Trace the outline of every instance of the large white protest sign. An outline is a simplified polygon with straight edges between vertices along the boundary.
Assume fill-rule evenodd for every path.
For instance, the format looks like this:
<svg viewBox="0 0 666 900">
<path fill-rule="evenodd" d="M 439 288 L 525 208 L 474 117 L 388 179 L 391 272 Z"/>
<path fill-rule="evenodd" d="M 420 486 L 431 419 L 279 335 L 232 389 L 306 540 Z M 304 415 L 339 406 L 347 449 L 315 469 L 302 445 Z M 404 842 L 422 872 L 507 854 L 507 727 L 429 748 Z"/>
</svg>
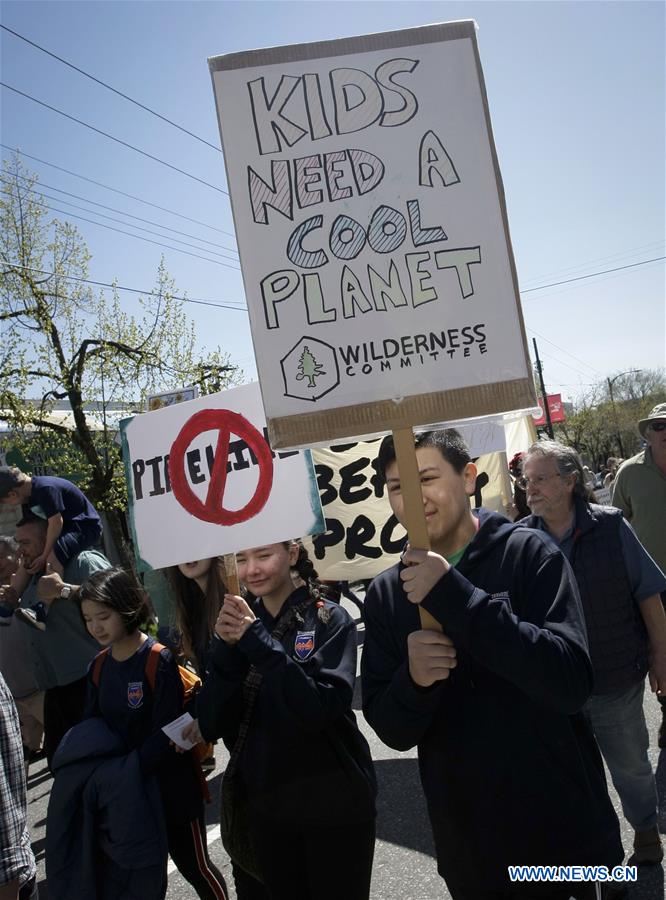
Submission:
<svg viewBox="0 0 666 900">
<path fill-rule="evenodd" d="M 123 454 L 128 488 L 130 521 L 140 569 L 147 570 L 234 552 L 242 549 L 324 531 L 324 524 L 310 452 L 272 452 L 266 437 L 266 424 L 258 384 L 254 383 L 125 419 L 121 424 Z"/>
<path fill-rule="evenodd" d="M 325 531 L 305 543 L 319 573 L 323 579 L 353 581 L 372 578 L 397 562 L 406 538 L 406 532 L 392 513 L 383 482 L 378 473 L 377 458 L 380 444 L 378 440 L 339 445 L 324 449 L 316 449 L 312 453 L 325 520 Z M 479 467 L 475 494 L 472 499 L 472 506 L 484 506 L 505 514 L 508 498 L 501 475 L 505 471 L 507 480 L 504 429 L 499 422 L 478 422 L 458 427 Z"/>
<path fill-rule="evenodd" d="M 473 22 L 466 21 L 348 39 L 246 52 L 213 58 L 210 63 L 259 376 L 272 443 L 275 447 L 302 446 L 421 424 L 533 407 L 535 402 L 503 194 Z"/>
</svg>

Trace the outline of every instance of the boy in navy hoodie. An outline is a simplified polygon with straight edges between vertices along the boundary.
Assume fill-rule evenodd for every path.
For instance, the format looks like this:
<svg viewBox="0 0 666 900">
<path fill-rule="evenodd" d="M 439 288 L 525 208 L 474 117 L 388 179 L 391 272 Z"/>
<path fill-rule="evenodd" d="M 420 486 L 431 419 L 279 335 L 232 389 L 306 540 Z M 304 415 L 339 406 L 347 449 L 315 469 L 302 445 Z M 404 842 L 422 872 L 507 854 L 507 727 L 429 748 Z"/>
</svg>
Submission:
<svg viewBox="0 0 666 900">
<path fill-rule="evenodd" d="M 619 865 L 623 858 L 617 818 L 608 796 L 602 762 L 593 737 L 580 711 L 591 690 L 592 676 L 583 617 L 574 577 L 563 555 L 546 536 L 514 524 L 493 512 L 469 508 L 477 474 L 461 435 L 449 429 L 416 435 L 416 452 L 431 551 L 407 550 L 401 562 L 375 579 L 365 602 L 366 634 L 362 659 L 363 710 L 369 723 L 386 744 L 402 751 L 418 745 L 420 772 L 435 840 L 438 868 L 455 900 L 510 900 L 514 898 L 595 898 L 595 885 L 510 881 L 509 865 Z M 395 516 L 404 524 L 403 503 L 392 437 L 384 438 L 378 460 Z M 418 608 L 419 603 L 440 623 L 443 631 L 421 630 Z"/>
</svg>

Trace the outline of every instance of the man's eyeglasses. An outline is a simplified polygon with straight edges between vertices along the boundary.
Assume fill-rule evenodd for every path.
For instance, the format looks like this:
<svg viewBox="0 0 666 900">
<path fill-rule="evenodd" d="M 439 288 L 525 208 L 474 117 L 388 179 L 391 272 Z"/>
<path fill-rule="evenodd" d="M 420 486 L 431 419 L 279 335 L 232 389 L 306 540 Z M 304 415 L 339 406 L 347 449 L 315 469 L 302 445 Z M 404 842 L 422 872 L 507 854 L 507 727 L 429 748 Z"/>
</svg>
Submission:
<svg viewBox="0 0 666 900">
<path fill-rule="evenodd" d="M 530 484 L 537 487 L 541 487 L 546 482 L 556 477 L 561 477 L 559 473 L 548 475 L 538 475 L 531 478 L 526 476 L 522 476 L 516 479 L 516 483 L 521 490 L 526 490 Z"/>
<path fill-rule="evenodd" d="M 666 421 L 655 421 L 648 424 L 651 431 L 660 432 L 666 430 Z"/>
</svg>

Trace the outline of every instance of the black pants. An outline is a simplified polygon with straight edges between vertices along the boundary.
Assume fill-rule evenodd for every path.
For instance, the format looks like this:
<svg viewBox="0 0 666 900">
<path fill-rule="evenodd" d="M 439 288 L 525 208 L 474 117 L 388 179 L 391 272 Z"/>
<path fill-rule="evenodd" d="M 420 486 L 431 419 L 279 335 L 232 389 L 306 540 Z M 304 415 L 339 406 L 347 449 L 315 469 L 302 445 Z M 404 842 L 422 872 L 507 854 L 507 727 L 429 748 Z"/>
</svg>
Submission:
<svg viewBox="0 0 666 900">
<path fill-rule="evenodd" d="M 300 825 L 265 820 L 253 822 L 259 859 L 266 885 L 261 884 L 234 865 L 233 872 L 238 900 L 292 900 L 295 896 L 302 900 L 368 900 L 375 840 L 375 821 L 331 827 Z"/>
<path fill-rule="evenodd" d="M 169 854 L 180 873 L 194 888 L 198 897 L 204 900 L 227 900 L 228 894 L 226 883 L 220 872 L 210 861 L 207 845 L 204 816 L 191 822 L 175 825 L 167 824 L 167 837 Z"/>
<path fill-rule="evenodd" d="M 53 757 L 62 738 L 69 729 L 80 722 L 83 716 L 85 705 L 87 685 L 87 678 L 83 677 L 67 685 L 51 688 L 45 691 L 44 698 L 44 749 L 50 770 Z"/>
</svg>

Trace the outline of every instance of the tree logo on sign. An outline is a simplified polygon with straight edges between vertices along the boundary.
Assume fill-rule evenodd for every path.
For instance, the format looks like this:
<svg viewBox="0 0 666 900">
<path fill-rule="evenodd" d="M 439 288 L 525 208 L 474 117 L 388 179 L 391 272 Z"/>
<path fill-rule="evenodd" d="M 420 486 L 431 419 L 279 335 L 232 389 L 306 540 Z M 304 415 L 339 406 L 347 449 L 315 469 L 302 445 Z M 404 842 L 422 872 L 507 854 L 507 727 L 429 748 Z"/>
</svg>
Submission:
<svg viewBox="0 0 666 900">
<path fill-rule="evenodd" d="M 300 358 L 298 368 L 297 380 L 308 379 L 308 388 L 316 388 L 316 377 L 326 374 L 321 365 L 315 358 L 306 345 Z"/>
<path fill-rule="evenodd" d="M 180 505 L 193 516 L 209 523 L 227 526 L 238 524 L 254 517 L 263 509 L 269 497 L 273 482 L 273 459 L 271 450 L 263 435 L 241 414 L 226 409 L 207 409 L 193 415 L 185 424 L 172 445 L 169 457 L 169 475 L 174 496 Z M 230 438 L 232 433 L 244 441 L 258 462 L 259 478 L 253 497 L 240 510 L 227 510 L 223 504 L 226 485 Z M 187 479 L 185 468 L 185 455 L 193 440 L 199 435 L 209 431 L 219 431 L 207 495 L 204 502 L 195 494 Z"/>
<path fill-rule="evenodd" d="M 281 360 L 281 366 L 286 396 L 311 401 L 317 401 L 338 386 L 340 382 L 339 369 L 335 348 L 325 342 L 310 336 L 303 336 Z"/>
</svg>

